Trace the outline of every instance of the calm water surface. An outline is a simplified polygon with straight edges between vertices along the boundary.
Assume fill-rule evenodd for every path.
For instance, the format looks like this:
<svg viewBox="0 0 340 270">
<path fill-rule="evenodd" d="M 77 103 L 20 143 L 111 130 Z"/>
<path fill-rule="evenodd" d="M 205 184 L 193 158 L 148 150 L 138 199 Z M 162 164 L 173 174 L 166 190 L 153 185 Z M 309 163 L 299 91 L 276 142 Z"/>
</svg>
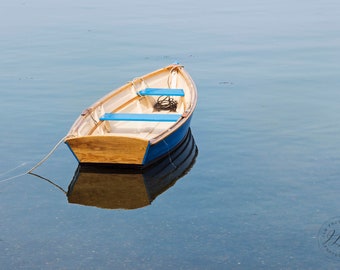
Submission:
<svg viewBox="0 0 340 270">
<path fill-rule="evenodd" d="M 338 1 L 215 0 L 204 3 L 197 1 L 79 1 L 5 0 L 0 3 L 0 91 L 1 95 L 0 132 L 0 178 L 4 179 L 25 172 L 49 152 L 66 133 L 80 112 L 108 91 L 135 77 L 177 61 L 183 64 L 196 82 L 199 92 L 199 103 L 192 122 L 192 129 L 199 151 L 195 165 L 189 173 L 147 207 L 134 210 L 108 210 L 67 203 L 66 195 L 42 179 L 28 175 L 0 183 L 0 260 L 2 269 L 337 269 L 340 264 L 340 242 L 326 248 L 319 244 L 319 229 L 332 218 L 339 216 L 340 135 L 340 10 Z M 78 165 L 66 146 L 62 145 L 37 171 L 66 190 Z"/>
</svg>

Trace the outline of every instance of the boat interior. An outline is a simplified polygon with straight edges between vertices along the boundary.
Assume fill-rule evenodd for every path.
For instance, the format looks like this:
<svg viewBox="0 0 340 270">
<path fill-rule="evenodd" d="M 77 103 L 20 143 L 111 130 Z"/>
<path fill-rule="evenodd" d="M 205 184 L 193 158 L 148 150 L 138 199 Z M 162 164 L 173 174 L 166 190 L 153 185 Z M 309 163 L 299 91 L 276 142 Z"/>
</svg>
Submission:
<svg viewBox="0 0 340 270">
<path fill-rule="evenodd" d="M 180 119 L 182 114 L 190 107 L 191 95 L 190 89 L 192 86 L 188 84 L 188 80 L 176 69 L 171 70 L 167 70 L 135 79 L 133 81 L 110 93 L 82 113 L 82 117 L 77 125 L 73 130 L 74 136 L 98 135 L 117 136 L 132 136 L 144 139 L 150 139 L 169 129 L 176 122 Z"/>
</svg>

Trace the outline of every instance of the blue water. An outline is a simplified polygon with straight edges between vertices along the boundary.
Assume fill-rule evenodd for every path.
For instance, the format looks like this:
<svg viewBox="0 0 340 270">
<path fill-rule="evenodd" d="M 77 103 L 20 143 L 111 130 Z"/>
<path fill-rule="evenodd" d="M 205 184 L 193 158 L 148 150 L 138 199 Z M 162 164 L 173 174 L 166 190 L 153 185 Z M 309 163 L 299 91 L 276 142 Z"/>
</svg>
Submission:
<svg viewBox="0 0 340 270">
<path fill-rule="evenodd" d="M 0 4 L 0 124 L 0 180 L 25 172 L 45 156 L 66 133 L 81 111 L 107 92 L 138 76 L 177 61 L 184 65 L 198 85 L 199 101 L 191 126 L 199 151 L 195 166 L 171 188 L 154 200 L 150 206 L 134 210 L 107 210 L 68 203 L 65 194 L 42 179 L 28 175 L 0 183 L 0 261 L 2 269 L 337 269 L 340 263 L 338 255 L 328 254 L 318 243 L 319 228 L 329 219 L 339 216 L 340 136 L 340 9 L 337 1 L 216 0 L 208 1 L 88 1 L 3 0 Z M 36 171 L 66 189 L 78 165 L 67 146 L 63 145 Z"/>
</svg>

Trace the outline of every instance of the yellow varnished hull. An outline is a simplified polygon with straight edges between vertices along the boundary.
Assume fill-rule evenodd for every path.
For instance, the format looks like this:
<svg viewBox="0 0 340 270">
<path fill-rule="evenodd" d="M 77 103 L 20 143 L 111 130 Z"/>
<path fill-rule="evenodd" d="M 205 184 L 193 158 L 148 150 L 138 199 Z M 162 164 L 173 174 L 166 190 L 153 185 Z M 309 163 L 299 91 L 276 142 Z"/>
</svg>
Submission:
<svg viewBox="0 0 340 270">
<path fill-rule="evenodd" d="M 132 164 L 141 165 L 148 147 L 148 141 L 137 138 L 113 136 L 86 136 L 82 137 L 79 137 L 67 139 L 66 142 L 80 163 L 107 163 Z"/>
</svg>

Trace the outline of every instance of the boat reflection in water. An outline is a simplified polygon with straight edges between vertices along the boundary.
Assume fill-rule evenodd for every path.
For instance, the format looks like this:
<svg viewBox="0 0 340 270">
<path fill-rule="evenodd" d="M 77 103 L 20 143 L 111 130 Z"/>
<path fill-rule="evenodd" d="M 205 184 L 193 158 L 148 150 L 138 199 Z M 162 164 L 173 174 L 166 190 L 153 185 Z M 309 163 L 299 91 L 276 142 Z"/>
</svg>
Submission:
<svg viewBox="0 0 340 270">
<path fill-rule="evenodd" d="M 189 172 L 195 162 L 198 150 L 190 130 L 183 142 L 172 152 L 155 164 L 142 170 L 135 170 L 94 165 L 79 165 L 71 182 L 68 189 L 67 195 L 69 203 L 79 204 L 89 206 L 94 206 L 109 209 L 135 209 L 150 205 L 153 200 L 159 195 L 175 184 L 175 182 Z"/>
</svg>

